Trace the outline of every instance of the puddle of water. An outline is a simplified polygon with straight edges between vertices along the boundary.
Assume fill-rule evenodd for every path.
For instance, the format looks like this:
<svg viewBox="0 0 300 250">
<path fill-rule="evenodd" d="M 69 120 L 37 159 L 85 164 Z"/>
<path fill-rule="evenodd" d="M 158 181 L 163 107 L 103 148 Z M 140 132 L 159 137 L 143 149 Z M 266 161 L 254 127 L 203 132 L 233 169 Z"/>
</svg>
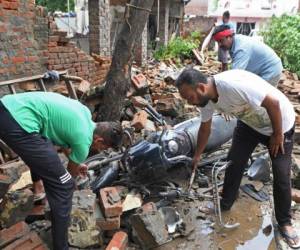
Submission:
<svg viewBox="0 0 300 250">
<path fill-rule="evenodd" d="M 239 222 L 240 226 L 236 229 L 231 231 L 227 230 L 217 230 L 216 237 L 216 249 L 225 250 L 251 250 L 255 249 L 260 250 L 271 250 L 275 249 L 274 230 L 272 224 L 272 212 L 268 202 L 262 203 L 256 201 L 248 197 L 243 196 L 235 203 L 231 211 L 224 213 L 224 221 L 227 222 L 228 221 Z"/>
<path fill-rule="evenodd" d="M 247 241 L 242 245 L 237 246 L 236 250 L 244 250 L 263 249 L 268 250 L 274 237 L 274 230 L 272 224 L 272 218 L 270 214 L 266 214 L 268 215 L 263 216 L 263 222 L 261 227 L 259 230 L 258 234 L 252 239 Z M 268 231 L 271 230 L 270 232 L 265 232 L 263 231 Z"/>
</svg>

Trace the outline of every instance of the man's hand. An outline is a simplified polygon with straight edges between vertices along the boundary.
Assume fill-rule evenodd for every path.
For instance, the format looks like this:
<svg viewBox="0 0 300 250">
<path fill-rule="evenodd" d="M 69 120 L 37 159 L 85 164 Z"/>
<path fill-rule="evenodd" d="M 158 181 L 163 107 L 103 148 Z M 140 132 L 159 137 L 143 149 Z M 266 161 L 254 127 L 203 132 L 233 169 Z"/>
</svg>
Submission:
<svg viewBox="0 0 300 250">
<path fill-rule="evenodd" d="M 196 156 L 196 154 L 193 158 L 192 163 L 192 171 L 196 171 L 198 163 L 200 160 L 201 156 Z"/>
<path fill-rule="evenodd" d="M 283 144 L 284 140 L 284 135 L 282 134 L 272 134 L 270 137 L 269 145 L 269 149 L 271 156 L 276 157 L 279 151 L 280 149 L 283 155 L 284 153 L 284 148 Z"/>
<path fill-rule="evenodd" d="M 81 176 L 83 178 L 87 177 L 87 172 L 88 168 L 86 164 L 81 164 L 78 166 L 79 170 L 79 176 Z"/>
</svg>

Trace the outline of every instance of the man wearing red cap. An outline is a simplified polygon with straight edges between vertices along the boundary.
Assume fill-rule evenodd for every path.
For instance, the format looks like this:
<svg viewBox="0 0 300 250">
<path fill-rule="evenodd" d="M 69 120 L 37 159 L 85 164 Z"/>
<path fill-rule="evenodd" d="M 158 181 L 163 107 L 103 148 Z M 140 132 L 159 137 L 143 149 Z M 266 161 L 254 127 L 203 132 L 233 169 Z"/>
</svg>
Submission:
<svg viewBox="0 0 300 250">
<path fill-rule="evenodd" d="M 253 38 L 239 34 L 235 35 L 230 27 L 226 25 L 221 25 L 216 27 L 213 34 L 213 38 L 219 45 L 220 49 L 229 51 L 229 53 L 232 59 L 232 69 L 243 69 L 251 72 L 261 77 L 272 85 L 276 87 L 280 78 L 282 70 L 282 64 L 280 59 L 272 49 L 263 43 L 253 39 Z"/>
</svg>

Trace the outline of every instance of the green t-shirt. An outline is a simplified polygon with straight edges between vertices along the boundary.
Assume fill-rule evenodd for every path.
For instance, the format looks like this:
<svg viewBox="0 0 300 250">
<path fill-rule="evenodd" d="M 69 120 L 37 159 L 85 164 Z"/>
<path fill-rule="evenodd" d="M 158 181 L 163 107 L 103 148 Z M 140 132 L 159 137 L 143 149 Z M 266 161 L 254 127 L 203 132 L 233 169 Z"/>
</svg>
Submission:
<svg viewBox="0 0 300 250">
<path fill-rule="evenodd" d="M 88 155 L 89 149 L 92 142 L 95 125 L 91 118 L 91 114 L 88 108 L 79 102 L 75 100 L 65 97 L 59 94 L 47 92 L 32 92 L 28 93 L 24 93 L 4 96 L 1 100 L 3 104 L 18 123 L 27 133 L 38 133 L 52 141 L 56 145 L 72 149 L 69 158 L 76 163 L 82 163 Z"/>
</svg>

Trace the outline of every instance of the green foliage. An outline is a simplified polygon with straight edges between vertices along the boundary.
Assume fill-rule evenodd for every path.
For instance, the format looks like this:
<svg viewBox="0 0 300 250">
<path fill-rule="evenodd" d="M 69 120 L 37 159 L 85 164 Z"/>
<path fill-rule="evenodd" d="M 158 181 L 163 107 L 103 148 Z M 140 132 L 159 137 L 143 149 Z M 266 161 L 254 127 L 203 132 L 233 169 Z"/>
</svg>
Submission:
<svg viewBox="0 0 300 250">
<path fill-rule="evenodd" d="M 267 27 L 262 33 L 265 43 L 272 47 L 282 60 L 284 67 L 289 70 L 296 73 L 300 76 L 300 20 L 300 14 L 296 14 L 298 15 L 292 16 L 284 15 L 280 17 L 273 17 Z"/>
<path fill-rule="evenodd" d="M 46 7 L 47 11 L 51 12 L 58 11 L 66 12 L 68 11 L 67 4 L 67 0 L 36 0 L 36 5 L 40 5 L 41 6 Z M 70 11 L 73 11 L 74 9 L 75 4 L 74 0 L 70 0 Z"/>
<path fill-rule="evenodd" d="M 192 50 L 198 47 L 200 42 L 201 36 L 200 32 L 192 32 L 190 36 L 186 38 L 177 37 L 169 42 L 167 46 L 160 47 L 156 52 L 155 50 L 154 57 L 155 59 L 160 60 L 172 59 L 178 62 L 178 63 L 183 59 L 191 58 L 192 54 Z"/>
</svg>

